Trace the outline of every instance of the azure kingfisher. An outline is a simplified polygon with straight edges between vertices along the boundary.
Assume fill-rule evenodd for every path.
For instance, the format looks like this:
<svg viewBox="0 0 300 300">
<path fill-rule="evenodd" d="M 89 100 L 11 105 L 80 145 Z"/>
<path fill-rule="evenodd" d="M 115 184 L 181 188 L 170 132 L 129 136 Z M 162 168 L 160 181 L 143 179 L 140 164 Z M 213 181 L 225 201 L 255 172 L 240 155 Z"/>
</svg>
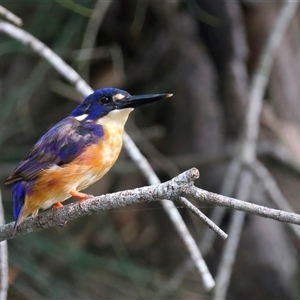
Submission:
<svg viewBox="0 0 300 300">
<path fill-rule="evenodd" d="M 5 182 L 7 184 L 13 184 L 12 191 L 13 212 L 15 220 L 14 231 L 21 222 L 31 213 L 33 217 L 38 214 L 39 209 L 46 209 L 50 207 L 57 208 L 62 207 L 61 203 L 72 196 L 80 199 L 80 202 L 93 196 L 80 192 L 104 176 L 116 162 L 122 147 L 122 138 L 124 127 L 130 112 L 136 107 L 170 97 L 173 94 L 153 94 L 134 96 L 125 91 L 114 88 L 104 88 L 96 91 L 90 95 L 68 116 L 54 126 L 44 135 L 38 141 Z"/>
</svg>

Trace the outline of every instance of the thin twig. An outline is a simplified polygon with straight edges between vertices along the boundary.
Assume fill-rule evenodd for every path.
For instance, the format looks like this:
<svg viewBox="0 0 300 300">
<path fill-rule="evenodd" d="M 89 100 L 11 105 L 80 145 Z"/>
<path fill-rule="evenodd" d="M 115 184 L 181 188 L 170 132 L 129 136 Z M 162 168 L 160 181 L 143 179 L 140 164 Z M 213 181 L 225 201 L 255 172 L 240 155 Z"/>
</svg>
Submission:
<svg viewBox="0 0 300 300">
<path fill-rule="evenodd" d="M 209 228 L 214 232 L 219 235 L 225 240 L 228 236 L 225 232 L 221 229 L 204 214 L 190 202 L 186 199 L 181 197 L 177 200 L 181 203 L 187 208 L 201 220 L 206 223 Z"/>
<path fill-rule="evenodd" d="M 0 17 L 5 17 L 3 18 L 10 22 L 20 27 L 22 26 L 22 19 L 15 15 L 11 12 L 2 6 L 0 4 Z"/>
</svg>

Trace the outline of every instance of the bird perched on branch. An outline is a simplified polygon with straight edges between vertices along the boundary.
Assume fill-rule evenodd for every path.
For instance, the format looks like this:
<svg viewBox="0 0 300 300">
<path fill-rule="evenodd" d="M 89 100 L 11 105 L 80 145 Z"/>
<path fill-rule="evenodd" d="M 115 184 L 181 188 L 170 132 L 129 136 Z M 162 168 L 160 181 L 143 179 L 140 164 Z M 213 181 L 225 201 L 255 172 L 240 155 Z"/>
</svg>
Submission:
<svg viewBox="0 0 300 300">
<path fill-rule="evenodd" d="M 122 147 L 122 138 L 124 127 L 130 112 L 136 107 L 170 97 L 173 94 L 156 94 L 133 96 L 125 91 L 114 88 L 104 88 L 96 91 L 90 95 L 67 117 L 55 125 L 43 136 L 39 140 L 29 152 L 24 160 L 19 164 L 10 177 L 6 180 L 5 184 L 13 184 L 12 189 L 13 212 L 15 219 L 14 231 L 21 222 L 30 214 L 34 216 L 38 214 L 39 209 L 46 209 L 52 206 L 56 208 L 62 207 L 61 203 L 72 196 L 78 198 L 82 201 L 93 196 L 80 192 L 104 176 L 116 162 Z"/>
</svg>

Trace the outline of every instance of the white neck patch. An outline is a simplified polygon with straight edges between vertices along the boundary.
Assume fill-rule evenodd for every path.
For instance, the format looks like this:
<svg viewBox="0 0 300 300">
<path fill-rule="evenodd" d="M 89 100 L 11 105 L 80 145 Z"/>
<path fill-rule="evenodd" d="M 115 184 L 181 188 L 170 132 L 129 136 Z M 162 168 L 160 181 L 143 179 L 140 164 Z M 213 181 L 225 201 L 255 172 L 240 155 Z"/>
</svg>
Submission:
<svg viewBox="0 0 300 300">
<path fill-rule="evenodd" d="M 85 114 L 81 115 L 74 117 L 77 121 L 81 121 L 85 119 L 88 115 L 89 114 Z"/>
</svg>

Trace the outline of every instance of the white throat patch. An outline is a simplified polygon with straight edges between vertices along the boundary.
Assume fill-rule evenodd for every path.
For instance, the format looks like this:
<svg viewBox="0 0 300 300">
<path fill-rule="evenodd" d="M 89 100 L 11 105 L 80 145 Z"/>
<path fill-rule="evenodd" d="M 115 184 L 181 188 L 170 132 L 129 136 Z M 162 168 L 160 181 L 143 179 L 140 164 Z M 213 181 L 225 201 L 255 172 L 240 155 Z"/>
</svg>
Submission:
<svg viewBox="0 0 300 300">
<path fill-rule="evenodd" d="M 115 110 L 114 110 L 110 112 L 105 116 L 99 119 L 98 119 L 96 123 L 100 125 L 113 125 L 122 126 L 122 128 L 125 124 L 131 111 L 133 111 L 133 108 L 125 108 L 127 109 Z"/>
</svg>

